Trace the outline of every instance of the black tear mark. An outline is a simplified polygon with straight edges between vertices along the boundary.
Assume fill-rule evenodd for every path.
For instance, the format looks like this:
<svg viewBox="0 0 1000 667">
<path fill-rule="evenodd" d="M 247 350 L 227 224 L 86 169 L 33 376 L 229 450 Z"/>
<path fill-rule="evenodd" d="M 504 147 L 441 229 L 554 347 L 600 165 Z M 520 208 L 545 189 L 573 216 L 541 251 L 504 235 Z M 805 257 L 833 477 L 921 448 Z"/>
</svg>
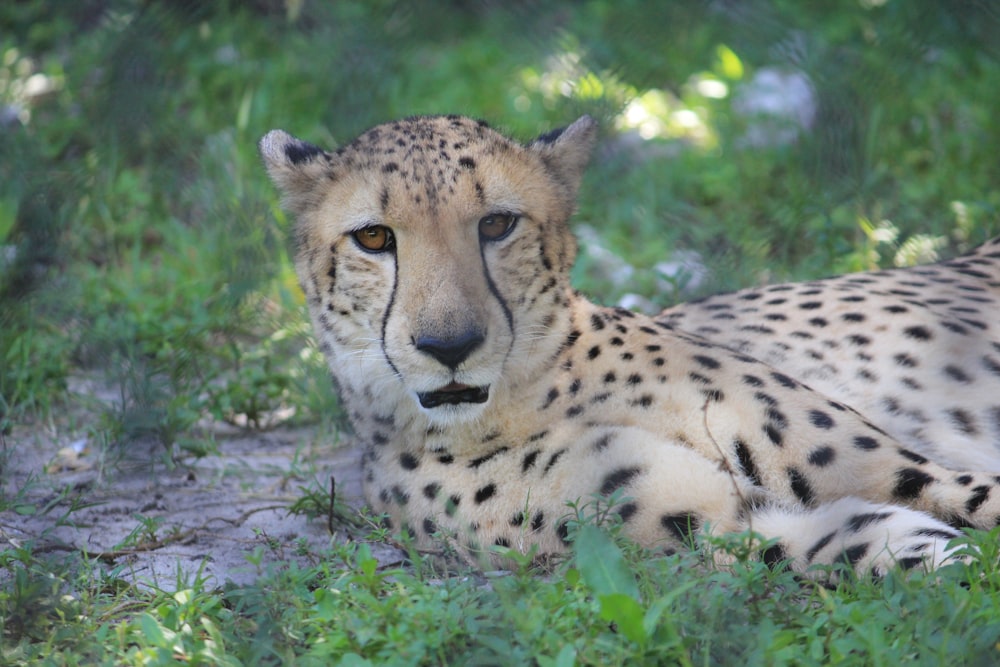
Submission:
<svg viewBox="0 0 1000 667">
<path fill-rule="evenodd" d="M 896 497 L 905 500 L 910 500 L 918 497 L 926 486 L 936 481 L 932 476 L 920 470 L 913 468 L 905 468 L 900 470 L 896 474 L 896 484 L 893 492 Z"/>
<path fill-rule="evenodd" d="M 604 495 L 610 495 L 616 490 L 625 486 L 631 482 L 635 477 L 641 473 L 640 467 L 624 467 L 617 469 L 606 475 L 600 488 L 600 493 Z"/>
</svg>

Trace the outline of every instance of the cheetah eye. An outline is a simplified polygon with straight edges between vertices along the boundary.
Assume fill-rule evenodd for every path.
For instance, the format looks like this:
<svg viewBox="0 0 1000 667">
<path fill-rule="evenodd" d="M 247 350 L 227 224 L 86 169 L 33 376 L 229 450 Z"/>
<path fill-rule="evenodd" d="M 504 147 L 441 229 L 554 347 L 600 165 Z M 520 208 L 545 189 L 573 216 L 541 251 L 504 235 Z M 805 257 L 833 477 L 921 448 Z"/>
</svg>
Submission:
<svg viewBox="0 0 1000 667">
<path fill-rule="evenodd" d="M 383 252 L 391 250 L 395 247 L 395 240 L 392 231 L 387 227 L 380 225 L 375 225 L 358 230 L 352 233 L 353 238 L 362 249 L 368 252 L 377 253 Z"/>
<path fill-rule="evenodd" d="M 479 235 L 482 240 L 489 241 L 497 241 L 507 236 L 514 228 L 519 219 L 518 215 L 511 213 L 494 213 L 481 218 L 478 224 Z"/>
</svg>

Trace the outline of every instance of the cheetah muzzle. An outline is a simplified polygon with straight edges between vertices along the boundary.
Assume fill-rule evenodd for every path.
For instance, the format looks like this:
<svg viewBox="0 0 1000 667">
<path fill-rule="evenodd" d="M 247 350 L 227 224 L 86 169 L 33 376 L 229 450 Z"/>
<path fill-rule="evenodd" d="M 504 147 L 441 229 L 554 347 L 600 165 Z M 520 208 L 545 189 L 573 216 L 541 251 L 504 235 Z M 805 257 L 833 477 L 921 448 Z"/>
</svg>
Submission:
<svg viewBox="0 0 1000 667">
<path fill-rule="evenodd" d="M 295 265 L 316 333 L 357 438 L 362 441 L 365 498 L 393 529 L 409 534 L 423 549 L 451 543 L 486 561 L 499 559 L 497 546 L 546 556 L 567 549 L 569 505 L 616 497 L 611 515 L 633 539 L 654 549 L 680 549 L 705 532 L 750 532 L 771 541 L 759 554 L 764 563 L 810 573 L 816 565 L 843 564 L 859 572 L 941 565 L 954 557 L 957 527 L 991 528 L 1000 522 L 1000 239 L 991 240 L 961 257 L 931 265 L 749 289 L 671 308 L 654 317 L 593 304 L 573 289 L 569 278 L 576 248 L 568 220 L 597 135 L 595 121 L 586 117 L 526 144 L 514 141 L 479 121 L 457 116 L 414 117 L 377 126 L 335 151 L 326 151 L 275 129 L 259 142 L 265 166 L 297 221 Z"/>
</svg>

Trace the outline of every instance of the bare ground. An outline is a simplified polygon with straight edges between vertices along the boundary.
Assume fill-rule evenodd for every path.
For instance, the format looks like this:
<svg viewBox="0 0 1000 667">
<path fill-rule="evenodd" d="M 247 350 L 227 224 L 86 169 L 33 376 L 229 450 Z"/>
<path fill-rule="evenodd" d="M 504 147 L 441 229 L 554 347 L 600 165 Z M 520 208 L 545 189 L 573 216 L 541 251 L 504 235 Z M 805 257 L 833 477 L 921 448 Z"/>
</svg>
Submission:
<svg viewBox="0 0 1000 667">
<path fill-rule="evenodd" d="M 305 563 L 320 558 L 334 540 L 345 540 L 345 531 L 324 516 L 311 518 L 289 512 L 289 507 L 305 494 L 304 489 L 327 490 L 331 476 L 336 482 L 337 499 L 359 507 L 361 500 L 358 448 L 321 441 L 314 430 L 283 428 L 261 433 L 246 431 L 224 424 L 211 424 L 219 452 L 169 467 L 155 451 L 136 452 L 114 465 L 102 465 L 94 450 L 46 428 L 17 429 L 5 438 L 0 482 L 7 505 L 20 490 L 15 509 L 0 513 L 0 550 L 29 544 L 35 553 L 82 553 L 129 582 L 172 591 L 200 576 L 211 586 L 251 584 L 266 568 L 296 560 Z M 398 562 L 403 555 L 388 545 L 373 546 L 373 553 L 382 563 Z"/>
</svg>

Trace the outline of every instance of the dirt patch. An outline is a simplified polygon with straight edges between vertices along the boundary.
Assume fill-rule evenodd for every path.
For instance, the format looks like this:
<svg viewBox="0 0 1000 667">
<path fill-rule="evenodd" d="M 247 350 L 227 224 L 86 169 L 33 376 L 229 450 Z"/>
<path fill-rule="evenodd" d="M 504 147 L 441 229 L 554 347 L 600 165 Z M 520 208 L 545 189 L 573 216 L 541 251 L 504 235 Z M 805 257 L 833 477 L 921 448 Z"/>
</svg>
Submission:
<svg viewBox="0 0 1000 667">
<path fill-rule="evenodd" d="M 250 584 L 271 565 L 296 560 L 305 563 L 321 554 L 335 540 L 344 538 L 344 531 L 329 532 L 326 519 L 289 513 L 289 507 L 305 494 L 303 488 L 319 490 L 335 478 L 337 498 L 356 506 L 361 504 L 359 449 L 317 441 L 316 433 L 308 429 L 279 429 L 263 433 L 246 432 L 227 425 L 212 425 L 219 452 L 171 469 L 149 452 L 119 464 L 102 476 L 94 454 L 77 442 L 81 455 L 74 457 L 72 443 L 34 431 L 7 436 L 3 486 L 8 502 L 19 489 L 24 490 L 18 501 L 20 509 L 0 513 L 0 542 L 6 547 L 31 543 L 36 552 L 80 552 L 91 556 L 126 580 L 171 591 L 200 575 L 211 585 Z M 374 551 L 381 562 L 399 559 L 401 555 L 386 545 Z"/>
</svg>

